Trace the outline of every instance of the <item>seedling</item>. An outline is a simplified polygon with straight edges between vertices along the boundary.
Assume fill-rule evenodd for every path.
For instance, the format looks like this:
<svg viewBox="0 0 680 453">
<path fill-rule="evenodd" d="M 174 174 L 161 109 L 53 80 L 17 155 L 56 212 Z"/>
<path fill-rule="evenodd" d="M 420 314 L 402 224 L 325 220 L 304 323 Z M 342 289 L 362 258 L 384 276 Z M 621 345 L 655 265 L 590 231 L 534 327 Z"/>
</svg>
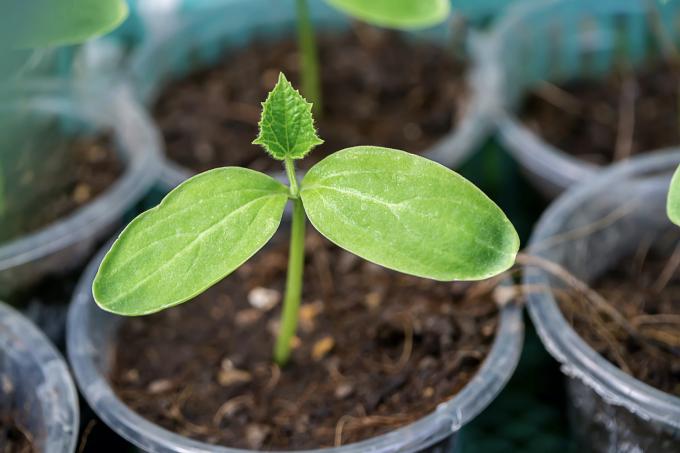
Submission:
<svg viewBox="0 0 680 453">
<path fill-rule="evenodd" d="M 672 179 L 669 190 L 667 202 L 667 213 L 670 220 L 677 225 L 680 226 L 680 166 L 678 166 Z"/>
<path fill-rule="evenodd" d="M 410 30 L 429 27 L 444 21 L 450 15 L 450 5 L 449 0 L 326 0 L 330 5 L 350 16 L 374 25 L 401 30 Z M 296 0 L 298 44 L 301 52 L 301 67 L 302 89 L 305 96 L 313 103 L 315 113 L 320 113 L 322 109 L 322 98 L 316 40 L 309 14 L 307 0 Z"/>
<path fill-rule="evenodd" d="M 289 360 L 291 339 L 295 335 L 303 281 L 304 240 L 307 217 L 321 234 L 337 245 L 369 261 L 408 274 L 443 281 L 484 279 L 502 272 L 513 264 L 520 244 L 517 233 L 502 211 L 474 185 L 453 171 L 427 159 L 399 150 L 370 146 L 347 148 L 328 156 L 310 169 L 299 184 L 293 162 L 303 158 L 316 146 L 322 143 L 314 127 L 310 104 L 294 88 L 281 73 L 278 82 L 263 104 L 259 135 L 253 143 L 261 145 L 272 158 L 282 161 L 288 176 L 289 187 L 258 171 L 236 167 L 217 168 L 190 178 L 167 195 L 160 205 L 140 215 L 126 227 L 103 260 L 93 283 L 93 295 L 100 308 L 117 314 L 134 316 L 153 313 L 191 299 L 230 274 L 265 245 L 278 230 L 287 202 L 293 204 L 288 269 L 280 330 L 273 357 L 280 366 Z"/>
<path fill-rule="evenodd" d="M 116 27 L 127 17 L 128 9 L 126 0 L 67 0 L 29 0 L 27 1 L 12 2 L 11 6 L 7 5 L 0 18 L 0 75 L 12 74 L 15 65 L 24 59 L 17 56 L 17 52 L 23 57 L 28 57 L 26 51 L 33 48 L 80 43 L 95 35 L 107 33 Z M 4 212 L 6 205 L 4 194 L 3 167 L 0 160 L 0 216 Z M 9 63 L 12 68 L 3 67 Z"/>
</svg>

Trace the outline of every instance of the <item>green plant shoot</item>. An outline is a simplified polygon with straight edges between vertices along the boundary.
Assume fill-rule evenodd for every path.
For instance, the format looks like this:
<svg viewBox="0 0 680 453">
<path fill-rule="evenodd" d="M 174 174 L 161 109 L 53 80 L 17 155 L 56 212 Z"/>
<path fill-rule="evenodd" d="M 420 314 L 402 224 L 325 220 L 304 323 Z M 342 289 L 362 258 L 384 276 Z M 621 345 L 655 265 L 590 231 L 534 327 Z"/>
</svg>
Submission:
<svg viewBox="0 0 680 453">
<path fill-rule="evenodd" d="M 393 149 L 371 146 L 361 146 L 341 150 L 327 157 L 311 168 L 299 183 L 293 164 L 322 142 L 315 130 L 310 105 L 291 85 L 282 73 L 277 84 L 263 104 L 259 135 L 254 142 L 261 145 L 272 158 L 282 161 L 289 178 L 288 186 L 256 171 L 234 167 L 213 169 L 189 179 L 167 195 L 160 205 L 140 215 L 125 228 L 103 260 L 93 284 L 94 299 L 105 310 L 131 316 L 156 312 L 191 299 L 231 273 L 265 245 L 278 230 L 287 202 L 293 203 L 288 270 L 280 328 L 274 350 L 274 361 L 283 366 L 290 358 L 292 338 L 296 331 L 303 281 L 305 227 L 307 218 L 321 234 L 340 247 L 377 264 L 405 273 L 441 281 L 485 279 L 504 271 L 513 264 L 519 247 L 518 235 L 502 211 L 474 185 L 453 171 L 422 157 Z"/>
<path fill-rule="evenodd" d="M 412 30 L 434 26 L 446 20 L 450 14 L 450 0 L 326 0 L 328 4 L 340 11 L 356 19 L 373 25 L 401 30 Z M 320 115 L 322 111 L 322 94 L 320 78 L 317 46 L 313 28 L 309 13 L 308 0 L 296 0 L 298 45 L 301 53 L 301 77 L 303 94 L 312 102 L 315 114 Z"/>
<path fill-rule="evenodd" d="M 128 14 L 128 8 L 126 0 L 23 0 L 11 2 L 11 5 L 4 5 L 3 12 L 0 16 L 0 75 L 13 72 L 4 65 L 18 66 L 29 55 L 23 51 L 18 57 L 15 52 L 33 48 L 81 43 L 94 36 L 107 33 L 121 24 Z M 0 215 L 4 212 L 6 204 L 4 195 L 3 166 L 0 160 Z"/>
<path fill-rule="evenodd" d="M 680 226 L 680 166 L 678 166 L 672 179 L 669 189 L 667 201 L 667 213 L 670 220 L 677 225 Z"/>
</svg>

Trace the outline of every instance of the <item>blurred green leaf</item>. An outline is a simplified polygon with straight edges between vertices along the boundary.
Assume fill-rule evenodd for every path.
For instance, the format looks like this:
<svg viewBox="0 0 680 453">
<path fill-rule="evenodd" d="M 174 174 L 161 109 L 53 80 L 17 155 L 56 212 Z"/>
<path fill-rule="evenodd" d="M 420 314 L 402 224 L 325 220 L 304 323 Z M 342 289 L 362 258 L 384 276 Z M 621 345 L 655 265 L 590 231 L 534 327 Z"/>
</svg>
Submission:
<svg viewBox="0 0 680 453">
<path fill-rule="evenodd" d="M 94 36 L 107 33 L 115 28 L 127 17 L 128 7 L 125 0 L 3 0 L 0 24 L 0 46 L 11 49 L 52 46 L 80 43 Z"/>
<path fill-rule="evenodd" d="M 309 219 L 319 232 L 336 244 L 370 261 L 401 272 L 439 280 L 474 280 L 487 278 L 508 269 L 513 263 L 519 247 L 519 238 L 513 226 L 499 207 L 470 182 L 447 168 L 419 156 L 397 150 L 375 147 L 355 147 L 340 151 L 324 159 L 309 170 L 303 180 L 300 194 Z"/>
<path fill-rule="evenodd" d="M 680 226 L 680 166 L 678 166 L 670 184 L 667 203 L 667 210 L 668 216 L 673 223 Z"/>
<path fill-rule="evenodd" d="M 450 13 L 450 5 L 449 0 L 326 0 L 329 4 L 346 13 L 360 20 L 379 26 L 401 29 L 411 29 L 424 28 L 436 25 L 446 20 Z"/>
<path fill-rule="evenodd" d="M 93 293 L 96 301 L 103 309 L 122 315 L 141 315 L 155 312 L 191 299 L 235 270 L 268 242 L 279 226 L 288 196 L 288 188 L 272 178 L 252 170 L 234 167 L 211 170 L 189 179 L 167 195 L 160 205 L 142 214 L 126 227 L 104 259 L 93 284 Z"/>
</svg>

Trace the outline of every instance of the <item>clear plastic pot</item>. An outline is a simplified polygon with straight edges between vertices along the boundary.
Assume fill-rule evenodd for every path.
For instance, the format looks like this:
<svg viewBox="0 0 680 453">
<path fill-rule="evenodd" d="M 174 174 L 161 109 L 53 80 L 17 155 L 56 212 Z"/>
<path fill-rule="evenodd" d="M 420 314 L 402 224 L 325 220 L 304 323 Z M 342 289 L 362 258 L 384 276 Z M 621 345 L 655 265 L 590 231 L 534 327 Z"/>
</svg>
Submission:
<svg viewBox="0 0 680 453">
<path fill-rule="evenodd" d="M 0 414 L 11 414 L 15 422 L 32 435 L 36 451 L 55 453 L 71 453 L 75 451 L 78 434 L 79 416 L 77 393 L 66 363 L 49 341 L 37 328 L 20 314 L 5 304 L 0 303 L 0 384 Z"/>
<path fill-rule="evenodd" d="M 680 38 L 676 19 L 680 11 L 680 3 L 651 0 L 549 0 L 540 2 L 524 1 L 509 9 L 505 18 L 498 23 L 489 41 L 489 54 L 484 61 L 485 71 L 495 83 L 491 87 L 499 91 L 493 96 L 498 102 L 497 127 L 502 144 L 518 161 L 537 187 L 547 196 L 552 198 L 574 183 L 589 177 L 599 170 L 597 166 L 587 163 L 548 143 L 529 128 L 514 114 L 528 91 L 542 81 L 557 83 L 574 78 L 592 79 L 602 77 L 613 69 L 623 54 L 634 67 L 642 63 L 650 56 L 659 52 L 654 33 L 651 28 L 650 8 L 657 8 L 662 26 L 674 40 Z"/>
<path fill-rule="evenodd" d="M 673 171 L 680 163 L 680 149 L 662 151 L 618 164 L 582 185 L 573 188 L 555 202 L 542 217 L 531 239 L 528 253 L 556 262 L 585 282 L 589 282 L 637 250 L 647 240 L 661 256 L 670 256 L 680 243 L 680 229 L 667 219 L 665 209 L 666 195 Z M 525 267 L 523 281 L 532 290 L 528 292 L 530 315 L 546 348 L 562 365 L 562 370 L 568 377 L 569 402 L 574 432 L 585 447 L 600 452 L 680 452 L 680 398 L 656 389 L 628 375 L 595 352 L 572 328 L 563 316 L 556 302 L 552 289 L 564 287 L 564 283 L 535 267 Z M 551 288 L 547 292 L 536 288 Z"/>
<path fill-rule="evenodd" d="M 244 46 L 254 40 L 272 40 L 295 33 L 295 0 L 231 0 L 227 2 L 215 3 L 210 7 L 172 13 L 157 22 L 163 23 L 162 31 L 148 36 L 146 41 L 132 58 L 130 79 L 134 92 L 148 105 L 152 104 L 165 84 L 190 72 L 214 64 L 225 51 Z M 472 38 L 468 44 L 472 62 L 468 76 L 469 84 L 472 93 L 466 114 L 456 128 L 438 142 L 424 155 L 450 167 L 457 167 L 476 149 L 486 137 L 491 124 L 489 113 L 489 92 L 484 74 L 477 70 L 476 56 L 483 45 L 479 40 Z M 329 6 L 323 1 L 309 1 L 310 13 L 317 30 L 343 30 L 350 26 L 349 18 Z M 411 35 L 417 39 L 426 39 L 442 45 L 451 45 L 456 28 L 448 23 L 437 27 Z M 164 178 L 168 185 L 173 187 L 191 175 L 191 171 L 166 159 Z"/>
<path fill-rule="evenodd" d="M 74 295 L 68 317 L 67 334 L 68 355 L 78 386 L 91 407 L 106 424 L 120 435 L 144 451 L 157 453 L 164 452 L 209 452 L 234 453 L 247 451 L 215 446 L 203 443 L 178 435 L 148 421 L 125 405 L 115 394 L 107 380 L 115 350 L 117 329 L 123 318 L 113 315 L 98 308 L 91 295 L 91 285 L 105 250 L 93 259 L 84 273 Z M 523 323 L 520 308 L 514 304 L 508 304 L 501 311 L 499 327 L 491 351 L 477 374 L 463 389 L 450 400 L 439 405 L 433 413 L 410 425 L 371 439 L 342 447 L 317 450 L 326 453 L 407 452 L 426 451 L 434 453 L 450 452 L 459 447 L 460 441 L 457 431 L 469 422 L 493 400 L 508 381 L 518 362 L 523 340 Z"/>
<path fill-rule="evenodd" d="M 106 239 L 120 224 L 122 218 L 156 181 L 160 172 L 160 142 L 155 129 L 143 111 L 123 88 L 119 89 L 68 86 L 64 83 L 44 81 L 15 89 L 0 106 L 0 124 L 22 140 L 28 135 L 35 145 L 25 146 L 20 150 L 10 149 L 6 155 L 32 162 L 39 161 L 48 154 L 63 148 L 69 137 L 108 131 L 125 167 L 122 176 L 103 193 L 71 214 L 58 220 L 39 230 L 0 245 L 0 293 L 7 295 L 38 280 L 45 275 L 63 273 L 83 264 L 99 241 Z M 4 174 L 5 189 L 9 189 L 17 175 Z M 37 181 L 46 176 L 37 174 L 32 177 Z M 24 201 L 31 197 L 25 193 L 21 196 Z"/>
</svg>

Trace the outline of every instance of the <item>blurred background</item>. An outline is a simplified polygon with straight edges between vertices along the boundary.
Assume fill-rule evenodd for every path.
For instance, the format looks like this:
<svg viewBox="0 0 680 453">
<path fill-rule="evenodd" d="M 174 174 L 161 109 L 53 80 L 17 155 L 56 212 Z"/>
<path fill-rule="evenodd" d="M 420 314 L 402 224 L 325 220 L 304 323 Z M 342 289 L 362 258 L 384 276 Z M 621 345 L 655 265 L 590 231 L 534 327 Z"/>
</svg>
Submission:
<svg viewBox="0 0 680 453">
<path fill-rule="evenodd" d="M 0 47 L 0 298 L 24 312 L 64 353 L 67 310 L 83 270 L 94 254 L 122 225 L 194 173 L 218 166 L 241 165 L 278 175 L 281 171 L 250 143 L 256 134 L 260 103 L 283 69 L 296 86 L 301 83 L 300 52 L 295 40 L 296 2 L 292 0 L 127 0 L 129 14 L 90 36 L 71 36 L 64 45 L 32 43 L 29 31 L 49 22 L 43 13 L 24 23 L 34 12 L 6 0 Z M 434 26 L 405 31 L 380 27 L 349 17 L 321 0 L 308 0 L 309 13 L 318 39 L 323 108 L 318 127 L 327 144 L 312 161 L 329 151 L 367 142 L 423 154 L 463 174 L 499 204 L 517 228 L 524 244 L 549 203 L 566 189 L 616 162 L 680 145 L 680 67 L 677 44 L 680 39 L 680 2 L 673 0 L 453 0 L 449 17 Z M 459 450 L 466 453 L 574 451 L 562 371 L 540 342 L 527 316 L 525 344 L 516 372 L 495 401 L 461 431 Z M 133 451 L 133 447 L 107 427 L 82 398 L 78 452 Z"/>
</svg>

